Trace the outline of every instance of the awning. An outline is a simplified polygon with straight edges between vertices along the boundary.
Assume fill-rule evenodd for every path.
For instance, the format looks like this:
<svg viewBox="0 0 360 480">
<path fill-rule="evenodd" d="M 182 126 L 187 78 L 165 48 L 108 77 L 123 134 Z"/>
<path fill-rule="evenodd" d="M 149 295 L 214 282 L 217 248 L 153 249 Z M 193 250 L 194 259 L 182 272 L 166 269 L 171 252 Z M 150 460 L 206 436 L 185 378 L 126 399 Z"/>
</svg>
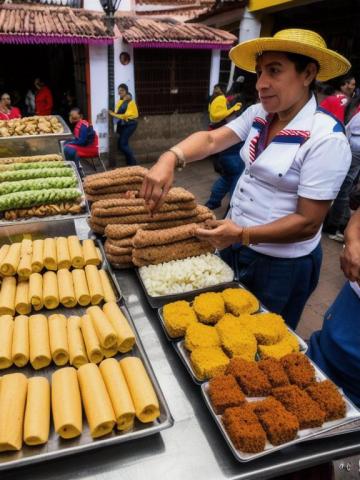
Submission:
<svg viewBox="0 0 360 480">
<path fill-rule="evenodd" d="M 235 36 L 228 32 L 201 24 L 190 23 L 184 23 L 173 19 L 136 17 L 137 16 L 116 16 L 116 24 L 123 39 L 136 48 L 180 48 L 203 49 L 212 49 L 229 50 L 233 45 L 236 40 Z"/>
<path fill-rule="evenodd" d="M 87 10 L 64 7 L 53 7 L 42 5 L 16 4 L 1 5 L 0 12 L 0 43 L 13 44 L 110 44 L 113 40 L 113 35 L 106 25 L 104 14 Z"/>
</svg>

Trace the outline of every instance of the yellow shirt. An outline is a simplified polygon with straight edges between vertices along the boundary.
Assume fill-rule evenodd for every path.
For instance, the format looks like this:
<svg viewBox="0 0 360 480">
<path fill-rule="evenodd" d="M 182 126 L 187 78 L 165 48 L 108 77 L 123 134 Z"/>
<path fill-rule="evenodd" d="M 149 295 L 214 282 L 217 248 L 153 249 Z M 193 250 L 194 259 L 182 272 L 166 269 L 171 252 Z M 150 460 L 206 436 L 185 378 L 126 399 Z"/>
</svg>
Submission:
<svg viewBox="0 0 360 480">
<path fill-rule="evenodd" d="M 235 105 L 228 110 L 227 101 L 225 95 L 219 95 L 213 99 L 213 101 L 209 103 L 209 109 L 208 107 L 209 112 L 210 122 L 213 123 L 218 123 L 222 121 L 230 115 L 235 111 Z"/>
<path fill-rule="evenodd" d="M 136 104 L 134 100 L 130 100 L 128 104 L 127 108 L 124 114 L 118 114 L 116 113 L 119 109 L 125 100 L 121 99 L 117 102 L 115 109 L 115 112 L 110 112 L 111 115 L 116 118 L 127 121 L 137 119 L 139 116 L 138 109 Z"/>
</svg>

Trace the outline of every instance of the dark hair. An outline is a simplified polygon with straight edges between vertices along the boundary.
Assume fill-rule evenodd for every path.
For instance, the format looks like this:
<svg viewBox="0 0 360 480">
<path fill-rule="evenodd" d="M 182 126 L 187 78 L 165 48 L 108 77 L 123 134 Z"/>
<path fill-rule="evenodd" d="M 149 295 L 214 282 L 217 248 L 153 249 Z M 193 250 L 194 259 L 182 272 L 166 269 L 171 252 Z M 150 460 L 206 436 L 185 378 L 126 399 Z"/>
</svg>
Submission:
<svg viewBox="0 0 360 480">
<path fill-rule="evenodd" d="M 121 88 L 125 90 L 127 94 L 129 91 L 129 89 L 127 85 L 123 83 L 121 83 L 120 85 L 119 83 L 118 89 L 119 89 Z"/>
<path fill-rule="evenodd" d="M 360 104 L 360 96 L 356 96 L 358 97 L 354 97 L 346 106 L 345 111 L 344 122 L 345 124 L 349 122 L 355 112 L 355 111 Z"/>
<path fill-rule="evenodd" d="M 296 71 L 300 73 L 304 72 L 307 67 L 310 63 L 314 63 L 315 64 L 317 68 L 317 72 L 319 71 L 320 67 L 319 63 L 314 59 L 310 57 L 304 55 L 288 52 L 284 52 L 285 56 L 293 63 L 294 63 Z M 314 92 L 316 91 L 316 82 L 315 77 L 314 79 L 309 86 L 310 90 Z"/>
</svg>

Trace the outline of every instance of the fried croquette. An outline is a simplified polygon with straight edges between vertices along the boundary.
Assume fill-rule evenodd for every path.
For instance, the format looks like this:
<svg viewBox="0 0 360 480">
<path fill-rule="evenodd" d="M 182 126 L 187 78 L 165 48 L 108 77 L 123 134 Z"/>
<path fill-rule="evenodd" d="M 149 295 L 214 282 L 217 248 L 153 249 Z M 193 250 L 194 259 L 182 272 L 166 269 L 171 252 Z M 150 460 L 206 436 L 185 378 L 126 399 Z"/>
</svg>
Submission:
<svg viewBox="0 0 360 480">
<path fill-rule="evenodd" d="M 289 332 L 287 332 L 281 341 L 273 345 L 258 345 L 258 352 L 261 358 L 264 359 L 271 358 L 280 359 L 286 355 L 295 352 L 299 352 L 299 345 L 297 340 L 295 336 Z"/>
<path fill-rule="evenodd" d="M 235 407 L 226 409 L 222 418 L 223 423 L 228 434 L 235 447 L 236 448 L 244 452 L 251 453 L 257 453 L 263 451 L 266 443 L 266 434 L 256 416 L 248 405 L 240 407 Z"/>
<path fill-rule="evenodd" d="M 198 347 L 191 352 L 190 359 L 193 368 L 196 376 L 200 380 L 204 380 L 209 379 L 218 375 L 223 375 L 229 362 L 229 358 L 228 358 L 220 347 Z"/>
<path fill-rule="evenodd" d="M 326 414 L 325 421 L 329 421 L 339 419 L 345 417 L 346 413 L 346 405 L 342 396 L 338 390 L 334 383 L 329 380 L 326 380 L 321 382 L 315 383 L 306 388 L 306 391 L 308 394 L 319 406 Z"/>
<path fill-rule="evenodd" d="M 184 336 L 187 328 L 190 324 L 197 323 L 197 318 L 193 310 L 188 302 L 181 300 L 183 301 L 178 301 L 165 305 L 163 309 L 163 316 L 165 327 L 169 335 L 174 338 Z"/>
<path fill-rule="evenodd" d="M 258 365 L 260 369 L 264 372 L 270 383 L 273 388 L 288 385 L 290 383 L 286 373 L 281 363 L 277 360 L 273 358 L 269 358 L 264 360 L 259 361 L 257 365 Z"/>
<path fill-rule="evenodd" d="M 260 305 L 258 300 L 253 294 L 246 290 L 242 288 L 228 288 L 221 293 L 225 303 L 226 310 L 234 315 L 238 315 L 246 313 L 254 313 L 259 310 Z"/>
<path fill-rule="evenodd" d="M 250 361 L 254 361 L 257 350 L 257 343 L 254 335 L 248 330 L 243 327 L 243 322 L 241 321 L 241 317 L 237 317 L 231 314 L 225 314 L 217 324 L 215 328 L 216 328 L 221 340 L 222 345 L 226 353 L 231 357 L 238 356 Z"/>
<path fill-rule="evenodd" d="M 256 338 L 259 345 L 272 345 L 277 343 L 282 340 L 288 331 L 284 320 L 281 316 L 274 313 L 260 313 L 255 315 L 255 322 L 253 332 Z"/>
<path fill-rule="evenodd" d="M 239 405 L 245 404 L 246 400 L 245 396 L 241 390 L 234 377 L 230 375 L 220 375 L 211 379 L 209 383 L 209 395 L 214 409 L 217 414 L 222 414 L 224 410 L 230 407 L 241 406 Z"/>
<path fill-rule="evenodd" d="M 303 354 L 299 353 L 292 353 L 284 356 L 280 361 L 288 376 L 290 383 L 298 386 L 301 388 L 305 388 L 315 382 L 315 370 L 308 358 L 308 357 Z"/>
<path fill-rule="evenodd" d="M 222 318 L 225 313 L 225 306 L 223 298 L 221 293 L 212 292 L 208 292 L 199 295 L 195 297 L 193 304 L 193 308 L 200 322 L 207 324 L 214 325 Z"/>
<path fill-rule="evenodd" d="M 197 322 L 189 325 L 186 331 L 185 338 L 185 348 L 190 351 L 191 351 L 198 347 L 221 347 L 221 342 L 219 336 L 215 327 L 207 325 L 202 324 Z"/>
<path fill-rule="evenodd" d="M 235 377 L 243 392 L 248 396 L 258 397 L 259 396 L 265 396 L 269 394 L 271 390 L 271 386 L 266 376 L 259 368 L 255 362 L 248 361 L 238 357 L 233 357 L 230 362 L 226 370 L 226 374 L 230 374 Z"/>
</svg>

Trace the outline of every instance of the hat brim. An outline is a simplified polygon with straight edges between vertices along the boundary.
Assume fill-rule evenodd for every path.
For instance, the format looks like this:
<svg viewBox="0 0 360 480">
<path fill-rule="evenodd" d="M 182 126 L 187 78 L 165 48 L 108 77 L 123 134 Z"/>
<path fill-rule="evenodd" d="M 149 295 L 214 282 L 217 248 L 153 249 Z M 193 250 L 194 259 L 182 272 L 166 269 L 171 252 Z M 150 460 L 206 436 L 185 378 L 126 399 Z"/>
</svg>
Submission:
<svg viewBox="0 0 360 480">
<path fill-rule="evenodd" d="M 351 67 L 350 63 L 345 57 L 330 49 L 318 47 L 304 43 L 292 40 L 277 39 L 270 37 L 259 37 L 259 38 L 248 40 L 232 48 L 229 53 L 230 58 L 239 68 L 250 72 L 255 73 L 256 69 L 256 61 L 258 56 L 267 51 L 274 51 L 294 53 L 310 57 L 319 63 L 320 68 L 316 78 L 320 81 L 325 81 L 343 75 L 348 72 Z"/>
</svg>

